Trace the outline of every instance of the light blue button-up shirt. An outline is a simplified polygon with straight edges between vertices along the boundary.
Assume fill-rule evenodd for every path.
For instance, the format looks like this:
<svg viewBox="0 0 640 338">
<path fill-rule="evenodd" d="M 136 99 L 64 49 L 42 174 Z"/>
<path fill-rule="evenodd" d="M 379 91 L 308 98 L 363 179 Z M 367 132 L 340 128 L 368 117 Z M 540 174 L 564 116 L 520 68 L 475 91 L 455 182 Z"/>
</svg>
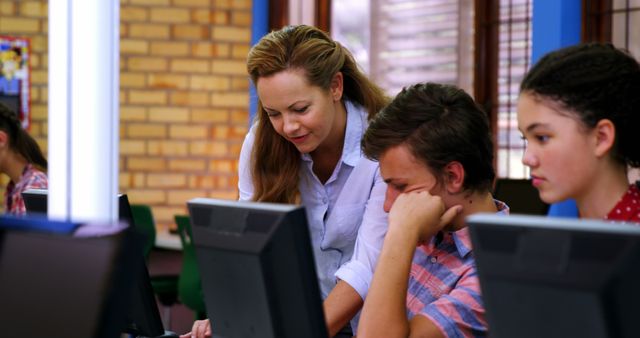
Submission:
<svg viewBox="0 0 640 338">
<path fill-rule="evenodd" d="M 364 300 L 369 287 L 387 228 L 387 214 L 383 209 L 386 186 L 380 174 L 378 163 L 365 158 L 361 152 L 360 142 L 367 125 L 367 111 L 347 101 L 345 104 L 347 112 L 347 122 L 342 155 L 330 178 L 323 185 L 312 171 L 313 161 L 309 154 L 301 154 L 301 160 L 299 189 L 308 220 L 319 283 L 323 299 L 327 297 L 339 278 L 355 289 Z M 244 141 L 241 152 L 239 164 L 239 191 L 241 200 L 250 200 L 254 191 L 250 164 L 255 135 L 252 127 Z"/>
</svg>

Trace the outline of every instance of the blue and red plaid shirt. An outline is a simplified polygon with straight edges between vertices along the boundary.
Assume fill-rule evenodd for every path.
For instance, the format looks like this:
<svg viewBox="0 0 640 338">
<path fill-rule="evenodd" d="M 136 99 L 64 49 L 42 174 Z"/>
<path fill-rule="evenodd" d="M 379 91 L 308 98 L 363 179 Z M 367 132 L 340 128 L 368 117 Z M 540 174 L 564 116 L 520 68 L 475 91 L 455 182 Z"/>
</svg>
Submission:
<svg viewBox="0 0 640 338">
<path fill-rule="evenodd" d="M 16 183 L 12 181 L 7 185 L 4 197 L 5 205 L 5 213 L 8 213 L 16 215 L 24 215 L 26 211 L 25 205 L 21 193 L 26 190 L 34 188 L 45 189 L 48 187 L 48 180 L 45 173 L 36 169 L 31 164 L 27 164 L 24 169 L 19 182 Z"/>
<path fill-rule="evenodd" d="M 417 314 L 427 316 L 441 330 L 446 337 L 485 337 L 487 333 L 487 325 L 484 307 L 481 299 L 480 286 L 473 257 L 469 232 L 466 227 L 454 232 L 439 232 L 428 244 L 419 246 L 415 252 L 411 268 L 406 302 L 408 319 L 412 319 Z M 495 200 L 499 214 L 508 214 L 509 208 L 505 203 Z"/>
</svg>

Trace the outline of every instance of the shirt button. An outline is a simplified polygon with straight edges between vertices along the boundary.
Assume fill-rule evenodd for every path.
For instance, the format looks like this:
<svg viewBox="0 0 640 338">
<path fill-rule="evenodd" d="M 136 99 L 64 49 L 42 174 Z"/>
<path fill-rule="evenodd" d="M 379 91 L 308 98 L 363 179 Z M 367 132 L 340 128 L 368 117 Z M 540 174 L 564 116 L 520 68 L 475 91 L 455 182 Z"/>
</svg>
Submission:
<svg viewBox="0 0 640 338">
<path fill-rule="evenodd" d="M 437 257 L 431 257 L 431 262 L 435 264 L 436 262 L 437 264 Z"/>
</svg>

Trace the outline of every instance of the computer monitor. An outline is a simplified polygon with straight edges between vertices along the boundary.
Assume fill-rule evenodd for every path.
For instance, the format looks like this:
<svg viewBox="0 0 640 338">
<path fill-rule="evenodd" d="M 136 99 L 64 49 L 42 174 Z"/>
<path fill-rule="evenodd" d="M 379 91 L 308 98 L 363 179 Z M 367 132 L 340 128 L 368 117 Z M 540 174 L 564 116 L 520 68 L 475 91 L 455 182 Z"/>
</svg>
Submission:
<svg viewBox="0 0 640 338">
<path fill-rule="evenodd" d="M 94 337 L 107 338 L 118 337 L 125 322 L 122 308 L 128 306 L 130 287 L 127 281 L 133 270 L 129 257 L 136 249 L 137 242 L 121 227 L 111 226 L 115 233 L 98 237 L 81 238 L 66 234 L 38 231 L 43 228 L 39 225 L 33 227 L 30 217 L 8 218 L 1 216 L 0 221 L 0 297 L 2 304 L 0 308 L 0 337 Z M 35 223 L 41 223 L 46 221 L 38 218 Z M 60 222 L 48 227 L 54 229 Z M 68 223 L 69 228 L 76 226 Z"/>
<path fill-rule="evenodd" d="M 137 255 L 131 258 L 136 267 L 135 272 L 135 282 L 132 288 L 131 301 L 129 309 L 126 313 L 126 326 L 123 332 L 132 334 L 136 337 L 153 337 L 157 338 L 162 337 L 179 337 L 174 333 L 169 331 L 165 331 L 158 308 L 155 296 L 150 280 L 147 268 L 142 255 Z"/>
<path fill-rule="evenodd" d="M 467 218 L 471 236 L 489 328 L 490 336 L 494 338 L 522 338 L 545 337 L 618 338 L 637 337 L 637 319 L 640 303 L 640 227 L 627 224 L 616 224 L 603 221 L 531 216 L 508 216 L 492 214 L 477 214 Z"/>
<path fill-rule="evenodd" d="M 169 331 L 165 331 L 158 308 L 141 247 L 139 253 L 132 254 L 130 258 L 130 264 L 134 264 L 134 268 L 128 282 L 132 285 L 131 301 L 126 311 L 119 310 L 126 314 L 126 325 L 123 332 L 145 337 L 178 337 L 175 333 Z M 22 193 L 23 198 L 28 215 L 41 216 L 47 214 L 47 189 L 29 189 Z M 130 225 L 129 230 L 135 229 L 133 218 L 129 201 L 126 194 L 118 194 L 119 210 L 119 220 Z M 141 234 L 131 235 L 140 237 Z"/>
<path fill-rule="evenodd" d="M 47 215 L 48 209 L 48 204 L 47 199 L 48 193 L 48 189 L 27 189 L 21 193 L 24 202 L 27 215 Z M 118 194 L 119 212 L 119 220 L 125 222 L 133 227 L 135 226 L 129 201 L 127 194 Z"/>
<path fill-rule="evenodd" d="M 540 199 L 538 190 L 534 187 L 529 179 L 513 179 L 501 178 L 496 180 L 496 182 L 493 194 L 495 198 L 504 202 L 509 206 L 511 213 L 519 214 L 538 215 L 546 215 L 549 207 L 550 206 Z"/>
<path fill-rule="evenodd" d="M 327 337 L 319 288 L 305 211 L 303 207 L 281 204 L 260 203 L 199 198 L 187 201 L 192 227 L 194 244 L 201 277 L 207 312 L 215 335 L 221 337 L 323 337 Z"/>
</svg>

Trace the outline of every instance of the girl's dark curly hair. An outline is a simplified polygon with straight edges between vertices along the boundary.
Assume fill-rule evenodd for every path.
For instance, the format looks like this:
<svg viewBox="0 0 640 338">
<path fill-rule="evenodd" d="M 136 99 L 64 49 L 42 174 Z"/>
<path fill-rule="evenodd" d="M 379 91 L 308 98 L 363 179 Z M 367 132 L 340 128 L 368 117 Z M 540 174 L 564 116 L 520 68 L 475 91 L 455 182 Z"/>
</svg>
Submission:
<svg viewBox="0 0 640 338">
<path fill-rule="evenodd" d="M 615 126 L 616 138 L 612 153 L 614 159 L 632 167 L 640 167 L 640 150 L 637 133 L 640 126 L 640 65 L 628 52 L 617 48 L 609 44 L 595 43 L 587 43 L 564 48 L 547 54 L 535 64 L 521 83 L 521 93 L 527 93 L 556 102 L 566 109 L 588 129 L 593 128 L 601 119 L 609 119 Z"/>
<path fill-rule="evenodd" d="M 0 102 L 0 130 L 5 132 L 8 136 L 9 140 L 9 147 L 24 158 L 30 163 L 35 165 L 46 171 L 48 163 L 36 141 L 23 129 L 20 121 L 16 113 L 14 112 L 5 105 Z"/>
</svg>

